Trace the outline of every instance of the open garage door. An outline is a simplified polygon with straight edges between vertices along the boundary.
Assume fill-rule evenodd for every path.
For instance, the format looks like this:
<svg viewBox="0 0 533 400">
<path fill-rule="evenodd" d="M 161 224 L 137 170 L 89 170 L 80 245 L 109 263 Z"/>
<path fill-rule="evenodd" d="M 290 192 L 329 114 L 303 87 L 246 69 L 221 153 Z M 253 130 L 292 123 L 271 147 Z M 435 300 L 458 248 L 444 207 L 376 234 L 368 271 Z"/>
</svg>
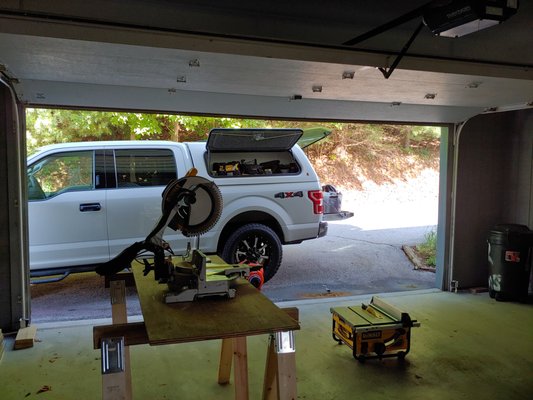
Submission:
<svg viewBox="0 0 533 400">
<path fill-rule="evenodd" d="M 447 177 L 448 128 L 434 127 L 418 131 L 407 125 L 386 125 L 324 122 L 333 132 L 327 143 L 311 145 L 307 150 L 308 156 L 314 163 L 322 184 L 333 184 L 343 193 L 342 208 L 356 215 L 345 221 L 330 221 L 328 234 L 325 238 L 284 246 L 281 269 L 263 288 L 263 292 L 274 301 L 295 300 L 424 289 L 442 288 L 441 280 L 436 281 L 434 272 L 428 268 L 416 270 L 402 251 L 402 246 L 414 246 L 423 242 L 426 233 L 433 232 L 437 224 L 437 208 L 439 159 L 443 157 L 442 172 Z M 107 297 L 98 276 L 90 274 L 76 274 L 61 282 L 32 286 L 32 322 L 39 323 L 54 319 L 79 319 L 104 316 L 97 313 L 102 309 L 106 311 Z M 55 234 L 69 231 L 68 238 L 73 240 L 72 248 L 81 241 L 69 230 L 81 224 L 72 224 L 72 218 L 60 219 L 49 201 L 60 201 L 63 215 L 67 210 L 80 214 L 78 197 L 62 200 L 70 191 L 45 199 L 32 196 L 31 187 L 28 193 L 29 203 L 31 278 L 41 275 L 42 258 L 37 264 L 34 257 L 50 246 L 36 245 L 35 237 L 46 237 L 54 246 L 54 252 L 49 252 L 48 268 L 65 266 Z M 85 138 L 83 129 L 75 130 L 69 118 L 80 119 L 82 115 L 105 120 L 115 113 L 72 110 L 28 109 L 27 129 L 29 150 L 47 144 L 55 137 L 66 141 L 95 140 L 91 135 Z M 205 126 L 225 123 L 219 119 L 194 117 L 194 130 L 189 131 L 188 125 L 176 127 L 176 116 L 144 114 L 144 119 L 152 118 L 177 130 L 183 142 L 205 138 Z M 120 215 L 127 215 L 127 219 L 144 220 L 138 213 L 144 207 L 132 203 L 132 194 L 139 190 L 128 185 L 126 189 L 113 190 L 114 201 L 124 211 L 124 190 L 129 194 L 128 205 L 130 212 L 116 214 L 100 202 L 109 212 L 107 220 L 113 219 L 112 230 L 127 225 Z M 85 254 L 69 261 L 81 261 L 81 265 L 68 264 L 74 270 L 85 271 L 89 263 L 88 252 L 93 256 L 101 256 L 91 240 L 83 240 Z M 316 127 L 316 121 L 263 121 L 267 126 L 286 127 Z M 115 138 L 129 137 L 137 125 L 119 125 L 109 131 L 123 133 Z M 28 160 L 28 171 L 44 171 L 33 167 L 43 164 L 34 153 Z M 173 132 L 153 130 L 147 138 L 165 139 Z M 38 121 L 51 121 L 44 126 L 55 127 L 52 133 L 39 127 Z M 261 121 L 236 120 L 232 123 L 261 125 Z M 70 156 L 73 148 L 63 143 L 57 146 Z M 157 206 L 162 192 L 161 187 L 154 192 Z M 40 223 L 34 218 L 47 215 L 48 223 Z M 86 219 L 83 233 L 92 236 Z M 445 264 L 442 257 L 437 268 L 439 275 Z M 132 241 L 116 245 L 116 253 Z M 313 128 L 322 138 L 324 129 Z M 135 225 L 151 227 L 152 221 Z M 180 249 L 177 244 L 171 246 L 178 255 Z M 122 112 L 123 120 L 134 114 Z M 441 156 L 439 157 L 439 137 L 442 141 Z M 439 237 L 446 238 L 445 230 L 439 232 Z M 250 190 L 249 186 L 240 186 L 241 191 Z M 446 213 L 443 208 L 440 219 L 445 219 Z M 230 158 L 241 160 L 245 155 Z M 259 179 L 266 176 L 257 171 Z M 41 160 L 49 160 L 50 153 Z M 95 141 L 84 145 L 95 146 Z M 148 227 L 138 235 L 148 232 Z M 255 152 L 252 158 L 260 157 Z"/>
<path fill-rule="evenodd" d="M 0 203 L 6 206 L 0 208 L 2 227 L 0 234 L 0 327 L 5 333 L 17 329 L 24 326 L 29 316 L 28 276 L 27 269 L 25 240 L 26 236 L 26 216 L 22 174 L 25 163 L 25 152 L 23 128 L 22 108 L 17 104 L 9 83 L 0 78 L 0 196 Z"/>
</svg>

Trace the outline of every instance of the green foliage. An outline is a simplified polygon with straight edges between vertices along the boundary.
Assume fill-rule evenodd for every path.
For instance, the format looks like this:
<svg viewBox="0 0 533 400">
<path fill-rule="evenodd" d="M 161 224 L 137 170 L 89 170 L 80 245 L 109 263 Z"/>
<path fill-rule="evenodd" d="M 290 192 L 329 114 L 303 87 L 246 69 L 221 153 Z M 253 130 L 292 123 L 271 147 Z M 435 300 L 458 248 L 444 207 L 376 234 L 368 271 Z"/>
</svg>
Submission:
<svg viewBox="0 0 533 400">
<path fill-rule="evenodd" d="M 419 140 L 432 140 L 439 139 L 441 134 L 441 127 L 433 126 L 412 126 L 411 129 L 411 133 L 413 138 Z"/>
<path fill-rule="evenodd" d="M 317 127 L 317 122 L 299 121 L 284 121 L 179 115 L 93 111 L 48 109 L 35 109 L 29 108 L 26 113 L 27 123 L 27 142 L 30 149 L 46 144 L 73 141 L 140 139 L 164 139 L 184 141 L 205 140 L 210 128 L 279 128 L 279 127 L 308 129 Z M 438 140 L 441 128 L 420 126 L 367 124 L 331 122 L 323 122 L 319 124 L 325 129 L 332 131 L 332 136 L 316 144 L 318 150 L 329 150 L 333 147 L 343 146 L 349 148 L 365 146 L 386 148 L 403 140 L 404 144 L 428 142 Z"/>
<path fill-rule="evenodd" d="M 435 230 L 432 230 L 424 235 L 424 242 L 416 247 L 420 254 L 425 260 L 426 264 L 429 266 L 436 266 L 436 261 L 437 239 L 437 234 Z"/>
<path fill-rule="evenodd" d="M 440 134 L 440 128 L 423 126 L 364 124 L 360 123 L 270 120 L 149 113 L 136 113 L 49 109 L 27 109 L 27 149 L 29 154 L 42 145 L 64 142 L 141 139 L 146 140 L 197 141 L 206 140 L 208 132 L 213 128 L 293 128 L 308 129 L 318 127 L 331 131 L 331 135 L 305 149 L 321 180 L 344 188 L 362 188 L 365 179 L 381 184 L 399 179 L 406 179 L 410 173 L 416 173 L 425 168 L 438 168 L 438 150 Z"/>
<path fill-rule="evenodd" d="M 67 142 L 105 140 L 118 140 L 137 139 L 154 140 L 159 139 L 179 141 L 192 141 L 205 140 L 210 129 L 215 128 L 262 127 L 270 126 L 267 121 L 238 119 L 222 117 L 212 117 L 139 113 L 110 112 L 29 108 L 26 113 L 27 135 L 27 145 L 29 154 L 37 148 L 47 144 Z"/>
</svg>

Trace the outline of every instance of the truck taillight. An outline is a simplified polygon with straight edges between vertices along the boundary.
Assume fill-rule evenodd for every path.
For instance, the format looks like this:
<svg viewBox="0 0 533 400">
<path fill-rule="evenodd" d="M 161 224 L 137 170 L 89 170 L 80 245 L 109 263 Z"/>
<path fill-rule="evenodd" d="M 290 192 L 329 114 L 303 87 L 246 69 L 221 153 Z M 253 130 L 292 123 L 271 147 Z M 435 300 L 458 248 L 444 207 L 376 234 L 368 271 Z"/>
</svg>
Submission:
<svg viewBox="0 0 533 400">
<path fill-rule="evenodd" d="M 308 196 L 312 202 L 313 204 L 313 212 L 316 214 L 323 214 L 324 209 L 323 200 L 323 192 L 320 190 L 315 190 L 311 191 L 308 191 Z"/>
</svg>

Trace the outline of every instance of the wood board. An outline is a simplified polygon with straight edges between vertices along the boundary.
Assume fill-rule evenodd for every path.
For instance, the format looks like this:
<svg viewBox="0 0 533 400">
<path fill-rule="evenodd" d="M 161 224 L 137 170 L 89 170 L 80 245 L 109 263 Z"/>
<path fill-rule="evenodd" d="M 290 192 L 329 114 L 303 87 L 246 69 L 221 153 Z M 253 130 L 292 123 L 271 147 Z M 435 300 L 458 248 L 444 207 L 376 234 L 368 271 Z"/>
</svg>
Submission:
<svg viewBox="0 0 533 400">
<path fill-rule="evenodd" d="M 33 325 L 28 327 L 19 329 L 18 333 L 17 333 L 14 345 L 15 350 L 23 349 L 33 347 L 36 334 L 36 327 L 37 326 Z"/>
<path fill-rule="evenodd" d="M 143 276 L 143 265 L 134 262 L 133 269 L 136 284 L 150 345 L 156 345 L 225 338 L 230 338 L 283 331 L 296 330 L 300 329 L 299 323 L 293 319 L 285 312 L 279 308 L 247 281 L 241 278 L 236 281 L 236 298 L 230 299 L 219 297 L 203 298 L 192 302 L 169 304 L 164 303 L 164 295 L 168 290 L 167 285 L 157 283 L 154 279 L 153 275 Z"/>
</svg>

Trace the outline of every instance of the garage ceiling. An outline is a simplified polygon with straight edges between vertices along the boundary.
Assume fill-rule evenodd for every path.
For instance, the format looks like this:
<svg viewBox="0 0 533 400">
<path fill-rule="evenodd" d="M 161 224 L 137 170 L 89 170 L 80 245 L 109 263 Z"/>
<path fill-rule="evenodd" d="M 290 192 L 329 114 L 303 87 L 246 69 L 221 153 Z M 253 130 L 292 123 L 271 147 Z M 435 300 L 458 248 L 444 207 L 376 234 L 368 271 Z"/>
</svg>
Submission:
<svg viewBox="0 0 533 400">
<path fill-rule="evenodd" d="M 126 2 L 116 0 L 83 2 L 78 0 L 49 2 L 0 0 L 0 68 L 11 79 L 21 101 L 31 105 L 147 110 L 151 111 L 237 115 L 265 117 L 422 122 L 427 123 L 460 122 L 482 112 L 531 107 L 533 100 L 533 34 L 533 2 L 521 1 L 518 13 L 503 24 L 459 38 L 434 37 L 425 26 L 390 78 L 386 79 L 377 68 L 390 66 L 421 20 L 415 19 L 351 47 L 341 45 L 347 40 L 364 33 L 422 5 L 428 1 L 314 1 L 224 2 L 212 0 L 183 1 L 137 0 Z"/>
</svg>

